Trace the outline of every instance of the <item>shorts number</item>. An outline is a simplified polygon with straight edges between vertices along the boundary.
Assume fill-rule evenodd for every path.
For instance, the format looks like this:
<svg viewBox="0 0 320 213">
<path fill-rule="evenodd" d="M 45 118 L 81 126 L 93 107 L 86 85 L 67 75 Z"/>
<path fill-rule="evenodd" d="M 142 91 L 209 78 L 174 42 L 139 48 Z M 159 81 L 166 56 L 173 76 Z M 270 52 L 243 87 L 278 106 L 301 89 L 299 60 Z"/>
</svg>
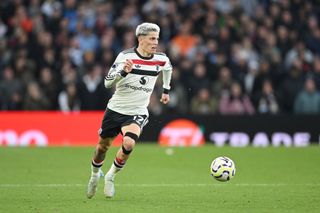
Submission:
<svg viewBox="0 0 320 213">
<path fill-rule="evenodd" d="M 148 118 L 147 116 L 135 115 L 133 118 L 133 119 L 142 129 L 148 122 Z"/>
<path fill-rule="evenodd" d="M 134 122 L 135 121 L 140 125 L 142 125 L 144 123 L 144 119 L 145 119 L 143 116 L 139 115 L 135 115 L 133 118 Z"/>
</svg>

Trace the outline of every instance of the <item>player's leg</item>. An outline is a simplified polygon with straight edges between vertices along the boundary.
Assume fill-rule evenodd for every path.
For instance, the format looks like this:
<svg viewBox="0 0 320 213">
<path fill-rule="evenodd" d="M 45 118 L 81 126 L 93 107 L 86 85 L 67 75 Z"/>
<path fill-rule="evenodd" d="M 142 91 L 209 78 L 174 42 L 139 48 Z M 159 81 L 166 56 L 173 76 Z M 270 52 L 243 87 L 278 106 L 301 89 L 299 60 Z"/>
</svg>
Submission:
<svg viewBox="0 0 320 213">
<path fill-rule="evenodd" d="M 105 138 L 99 137 L 99 142 L 97 145 L 93 156 L 91 168 L 92 168 L 91 176 L 89 182 L 87 190 L 87 196 L 88 198 L 92 198 L 95 194 L 97 190 L 97 188 L 101 174 L 99 173 L 101 173 L 100 169 L 103 164 L 107 150 L 108 150 L 111 144 L 113 139 L 111 138 Z"/>
<path fill-rule="evenodd" d="M 139 136 L 141 131 L 140 126 L 135 123 L 132 123 L 128 125 L 123 127 L 122 126 L 123 140 L 122 147 L 119 149 L 117 153 L 114 161 L 110 169 L 105 176 L 105 185 L 104 192 L 106 197 L 113 197 L 115 193 L 114 183 L 114 179 L 117 172 L 118 172 L 123 168 L 131 153 Z"/>
<path fill-rule="evenodd" d="M 92 160 L 92 173 L 98 173 L 100 168 L 103 164 L 105 157 L 107 151 L 111 145 L 113 138 L 102 138 L 100 135 L 99 140 L 99 142 L 96 147 Z"/>
<path fill-rule="evenodd" d="M 94 195 L 97 189 L 98 183 L 101 175 L 100 174 L 100 168 L 102 167 L 105 157 L 106 153 L 110 146 L 115 136 L 118 135 L 121 130 L 121 123 L 117 122 L 116 119 L 118 115 L 118 114 L 112 111 L 107 109 L 104 114 L 104 116 L 102 120 L 101 128 L 99 130 L 99 142 L 96 147 L 92 161 L 91 166 L 92 170 L 91 175 L 88 186 L 87 195 L 88 198 L 92 198 Z"/>
</svg>

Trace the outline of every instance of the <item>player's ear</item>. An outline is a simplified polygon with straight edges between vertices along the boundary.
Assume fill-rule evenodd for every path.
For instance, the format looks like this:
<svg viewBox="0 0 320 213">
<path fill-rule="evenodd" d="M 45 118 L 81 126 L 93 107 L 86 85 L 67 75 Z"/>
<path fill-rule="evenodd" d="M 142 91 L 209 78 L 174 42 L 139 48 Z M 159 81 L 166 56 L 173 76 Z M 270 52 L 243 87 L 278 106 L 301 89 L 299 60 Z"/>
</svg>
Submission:
<svg viewBox="0 0 320 213">
<path fill-rule="evenodd" d="M 144 36 L 138 36 L 138 38 L 137 38 L 139 43 L 142 41 L 143 37 Z"/>
</svg>

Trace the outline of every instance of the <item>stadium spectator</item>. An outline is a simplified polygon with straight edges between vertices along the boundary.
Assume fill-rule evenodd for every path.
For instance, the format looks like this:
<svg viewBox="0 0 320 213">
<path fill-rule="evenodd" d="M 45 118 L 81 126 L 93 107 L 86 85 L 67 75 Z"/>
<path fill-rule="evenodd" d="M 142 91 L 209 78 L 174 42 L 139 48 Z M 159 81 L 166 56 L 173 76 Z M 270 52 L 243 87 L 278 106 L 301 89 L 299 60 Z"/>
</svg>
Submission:
<svg viewBox="0 0 320 213">
<path fill-rule="evenodd" d="M 320 112 L 320 94 L 316 87 L 314 80 L 311 78 L 307 78 L 305 81 L 304 89 L 298 94 L 294 102 L 294 113 L 299 114 L 319 114 Z"/>
<path fill-rule="evenodd" d="M 79 39 L 75 37 L 71 39 L 70 43 L 70 47 L 68 51 L 69 57 L 71 62 L 78 67 L 80 67 L 83 63 L 83 58 L 84 52 L 80 49 L 79 40 Z"/>
<path fill-rule="evenodd" d="M 319 91 L 320 87 L 320 56 L 316 56 L 314 59 L 313 64 L 313 71 L 311 75 L 313 76 L 316 84 L 316 87 Z"/>
<path fill-rule="evenodd" d="M 302 68 L 304 72 L 306 72 L 310 71 L 310 65 L 313 60 L 313 55 L 311 51 L 307 49 L 306 50 L 305 44 L 301 41 L 297 41 L 292 49 L 290 49 L 286 55 L 285 62 L 285 68 L 290 68 L 293 64 L 293 62 L 299 59 L 302 61 Z"/>
<path fill-rule="evenodd" d="M 175 70 L 172 74 L 171 84 L 170 95 L 170 102 L 166 105 L 164 110 L 162 111 L 164 112 L 174 114 L 181 113 L 183 114 L 188 112 L 189 108 L 186 92 L 186 88 L 183 85 L 180 78 L 181 73 L 180 72 L 176 67 Z M 158 99 L 159 99 L 162 92 L 162 85 L 158 86 Z"/>
<path fill-rule="evenodd" d="M 76 111 L 80 111 L 80 101 L 77 95 L 77 89 L 75 83 L 71 82 L 67 84 L 65 90 L 62 90 L 58 96 L 59 109 L 64 112 Z"/>
<path fill-rule="evenodd" d="M 268 79 L 265 79 L 262 84 L 262 91 L 258 92 L 256 95 L 255 99 L 257 112 L 261 114 L 278 114 L 280 111 L 280 106 L 278 102 L 278 96 L 275 92 L 273 88 L 272 82 Z"/>
<path fill-rule="evenodd" d="M 0 80 L 0 96 L 1 102 L 0 109 L 3 110 L 20 110 L 22 109 L 22 105 L 23 95 L 24 85 L 22 81 L 18 78 L 16 78 L 14 71 L 11 66 L 8 66 L 4 68 L 3 73 L 2 80 Z"/>
<path fill-rule="evenodd" d="M 26 110 L 49 110 L 50 108 L 50 104 L 49 99 L 45 96 L 44 95 L 40 89 L 38 83 L 36 82 L 29 82 L 27 85 L 27 92 L 26 97 L 23 104 L 23 109 Z"/>
<path fill-rule="evenodd" d="M 102 76 L 102 69 L 99 65 L 91 66 L 89 65 L 87 68 L 87 74 L 84 75 L 78 86 L 78 94 L 81 104 L 81 110 L 101 110 L 105 109 L 106 105 L 106 99 L 110 98 L 109 92 L 105 89 Z"/>
<path fill-rule="evenodd" d="M 199 90 L 204 87 L 205 87 L 209 88 L 210 84 L 210 82 L 207 76 L 207 69 L 204 64 L 205 63 L 196 63 L 194 67 L 191 79 L 190 78 L 189 86 L 192 97 L 197 95 Z"/>
<path fill-rule="evenodd" d="M 219 71 L 219 76 L 217 80 L 212 83 L 212 88 L 213 94 L 211 94 L 219 99 L 224 94 L 229 93 L 231 86 L 233 82 L 232 76 L 230 70 L 226 67 L 222 67 Z"/>
<path fill-rule="evenodd" d="M 264 60 L 265 61 L 261 61 L 260 66 L 260 68 L 254 79 L 253 87 L 251 93 L 253 97 L 257 95 L 257 93 L 260 93 L 260 95 L 263 88 L 263 85 L 264 83 L 267 79 L 272 81 L 273 77 L 271 71 L 272 73 L 269 62 Z"/>
<path fill-rule="evenodd" d="M 208 78 L 209 76 L 210 80 L 216 80 L 218 74 L 216 70 L 219 68 L 219 64 L 218 59 L 219 61 L 218 55 L 218 51 L 217 46 L 218 48 L 217 42 L 213 39 L 209 39 L 206 43 L 205 64 L 205 65 L 209 71 L 208 74 Z"/>
<path fill-rule="evenodd" d="M 80 33 L 76 35 L 76 39 L 78 40 L 79 48 L 80 49 L 82 53 L 89 52 L 94 52 L 98 50 L 99 46 L 99 41 L 97 37 L 93 32 L 91 28 L 85 24 L 82 28 L 81 26 L 82 29 L 80 29 Z"/>
<path fill-rule="evenodd" d="M 43 94 L 46 98 L 48 98 L 50 105 L 49 109 L 52 110 L 57 108 L 58 107 L 58 103 L 57 99 L 58 95 L 58 85 L 53 75 L 54 75 L 52 70 L 48 67 L 43 67 L 40 71 L 40 79 L 39 86 Z"/>
<path fill-rule="evenodd" d="M 20 49 L 16 54 L 15 60 L 12 62 L 16 77 L 21 80 L 22 80 L 24 84 L 26 84 L 31 81 L 36 79 L 36 68 L 33 60 L 27 58 L 27 54 L 25 50 L 26 49 Z"/>
<path fill-rule="evenodd" d="M 301 61 L 297 59 L 294 63 L 289 71 L 289 72 L 284 79 L 282 83 L 280 91 L 281 91 L 281 97 L 283 97 L 281 106 L 282 105 L 285 111 L 292 114 L 293 110 L 294 102 L 298 93 L 302 90 L 304 83 L 304 75 L 302 69 L 302 63 Z"/>
<path fill-rule="evenodd" d="M 195 47 L 198 41 L 196 36 L 192 34 L 192 22 L 190 21 L 186 21 L 180 25 L 179 33 L 172 39 L 171 44 L 172 44 L 171 51 L 174 54 L 172 55 L 176 55 L 179 57 L 187 56 Z"/>
<path fill-rule="evenodd" d="M 156 13 L 163 15 L 166 14 L 167 8 L 167 3 L 165 1 L 161 0 L 150 0 L 145 3 L 142 8 L 142 12 L 145 14 Z"/>
<path fill-rule="evenodd" d="M 222 114 L 231 114 L 235 115 L 246 114 L 254 114 L 255 110 L 249 98 L 246 94 L 243 94 L 242 89 L 239 83 L 235 82 L 231 85 L 230 91 L 229 93 L 223 94 L 220 100 L 219 108 L 219 112 Z"/>
<path fill-rule="evenodd" d="M 191 101 L 191 108 L 190 112 L 193 114 L 212 114 L 217 111 L 218 105 L 217 101 L 215 98 L 211 96 L 210 91 L 208 88 L 202 87 L 204 88 L 199 89 L 196 96 L 193 97 Z"/>
</svg>

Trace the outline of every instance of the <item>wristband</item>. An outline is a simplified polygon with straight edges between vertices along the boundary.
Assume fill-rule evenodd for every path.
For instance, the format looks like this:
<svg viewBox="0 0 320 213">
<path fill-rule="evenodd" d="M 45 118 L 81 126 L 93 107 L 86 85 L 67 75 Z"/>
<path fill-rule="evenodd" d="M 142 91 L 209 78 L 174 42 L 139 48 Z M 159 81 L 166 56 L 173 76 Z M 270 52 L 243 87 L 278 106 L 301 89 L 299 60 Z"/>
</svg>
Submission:
<svg viewBox="0 0 320 213">
<path fill-rule="evenodd" d="M 123 69 L 122 71 L 121 69 L 120 74 L 122 77 L 126 77 L 128 73 L 126 73 Z"/>
<path fill-rule="evenodd" d="M 163 88 L 163 93 L 165 94 L 169 94 L 169 89 Z"/>
</svg>

